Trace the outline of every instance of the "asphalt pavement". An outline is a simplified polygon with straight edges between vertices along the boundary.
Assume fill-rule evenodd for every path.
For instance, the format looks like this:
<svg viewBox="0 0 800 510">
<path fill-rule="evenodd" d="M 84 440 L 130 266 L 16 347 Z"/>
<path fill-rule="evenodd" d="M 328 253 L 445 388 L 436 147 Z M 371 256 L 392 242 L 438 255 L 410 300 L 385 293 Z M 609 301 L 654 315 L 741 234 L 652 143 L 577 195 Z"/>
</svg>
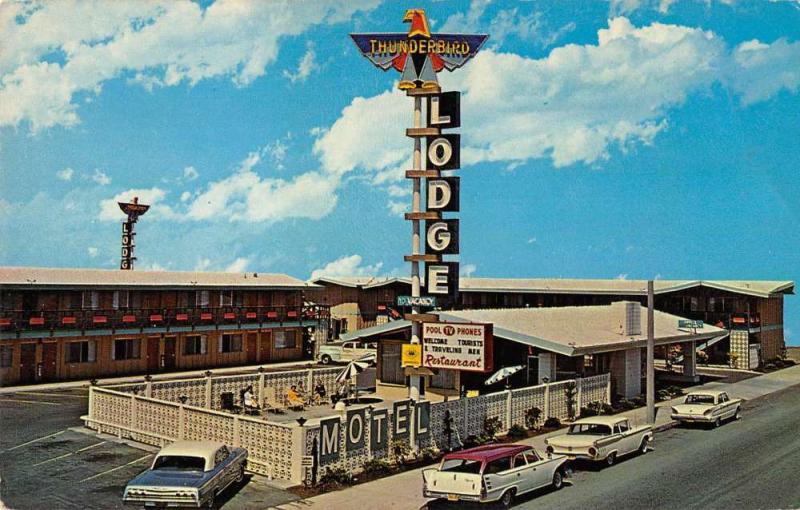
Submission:
<svg viewBox="0 0 800 510">
<path fill-rule="evenodd" d="M 570 485 L 559 491 L 544 490 L 523 497 L 514 505 L 515 509 L 601 510 L 606 509 L 777 509 L 800 508 L 800 435 L 797 430 L 800 419 L 800 387 L 796 386 L 743 403 L 743 419 L 726 423 L 716 430 L 697 426 L 680 426 L 655 435 L 654 449 L 646 454 L 628 458 L 611 467 L 600 469 L 578 464 L 570 480 Z M 433 504 L 428 508 L 445 508 L 450 506 Z"/>
</svg>

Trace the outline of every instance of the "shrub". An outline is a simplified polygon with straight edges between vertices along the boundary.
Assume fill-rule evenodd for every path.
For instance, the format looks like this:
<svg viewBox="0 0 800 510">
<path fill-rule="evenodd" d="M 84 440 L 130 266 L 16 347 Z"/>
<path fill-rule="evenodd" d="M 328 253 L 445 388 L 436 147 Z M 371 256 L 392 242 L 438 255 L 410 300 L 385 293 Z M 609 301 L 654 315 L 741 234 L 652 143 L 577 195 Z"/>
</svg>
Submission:
<svg viewBox="0 0 800 510">
<path fill-rule="evenodd" d="M 588 406 L 584 407 L 581 407 L 580 411 L 579 418 L 585 418 L 595 416 L 599 415 L 598 414 L 597 410 L 595 408 Z"/>
<path fill-rule="evenodd" d="M 508 429 L 507 435 L 512 438 L 519 438 L 526 437 L 526 432 L 525 428 L 518 424 L 514 424 Z"/>
<path fill-rule="evenodd" d="M 571 420 L 575 419 L 577 389 L 575 381 L 569 381 L 564 388 L 564 393 L 566 402 L 568 418 Z"/>
<path fill-rule="evenodd" d="M 370 459 L 365 461 L 363 465 L 363 469 L 364 473 L 369 474 L 380 476 L 390 474 L 392 470 L 389 462 L 384 459 Z"/>
<path fill-rule="evenodd" d="M 638 407 L 646 405 L 646 399 L 641 396 L 637 396 L 633 398 L 631 400 L 635 407 Z"/>
<path fill-rule="evenodd" d="M 320 478 L 318 484 L 323 486 L 334 485 L 349 485 L 353 483 L 354 479 L 351 473 L 347 469 L 341 468 L 331 467 L 326 469 L 326 470 Z"/>
<path fill-rule="evenodd" d="M 395 460 L 395 462 L 401 462 L 405 460 L 409 455 L 411 451 L 410 445 L 406 441 L 402 440 L 394 440 L 391 444 L 391 450 Z"/>
<path fill-rule="evenodd" d="M 464 439 L 463 444 L 465 448 L 469 448 L 483 445 L 491 442 L 492 438 L 487 436 L 483 434 L 473 435 L 468 436 Z"/>
<path fill-rule="evenodd" d="M 616 405 L 617 409 L 624 411 L 633 409 L 637 406 L 636 405 L 632 400 L 629 400 L 625 398 L 620 398 L 622 399 L 619 399 Z"/>
<path fill-rule="evenodd" d="M 430 462 L 437 459 L 439 456 L 439 451 L 431 447 L 426 447 L 419 451 L 418 455 L 418 459 L 424 462 Z"/>
<path fill-rule="evenodd" d="M 675 385 L 671 385 L 665 388 L 668 393 L 673 397 L 675 397 L 680 396 L 684 394 L 684 390 L 680 387 Z"/>
<path fill-rule="evenodd" d="M 536 407 L 532 407 L 526 411 L 525 416 L 525 424 L 528 429 L 533 430 L 537 428 L 542 412 L 540 408 Z"/>
<path fill-rule="evenodd" d="M 786 366 L 784 362 L 780 359 L 779 358 L 773 361 L 774 365 L 778 368 L 783 368 Z"/>
<path fill-rule="evenodd" d="M 777 368 L 775 364 L 773 363 L 768 363 L 763 367 L 767 370 L 773 370 Z"/>
<path fill-rule="evenodd" d="M 548 417 L 545 421 L 543 425 L 543 427 L 548 428 L 559 428 L 561 427 L 561 423 L 559 419 L 555 417 Z"/>
<path fill-rule="evenodd" d="M 483 426 L 483 430 L 485 434 L 491 438 L 493 438 L 496 434 L 502 427 L 502 423 L 498 417 L 487 417 L 484 421 Z"/>
<path fill-rule="evenodd" d="M 656 392 L 656 398 L 658 401 L 662 401 L 669 400 L 672 398 L 671 394 L 665 389 L 661 389 Z"/>
</svg>

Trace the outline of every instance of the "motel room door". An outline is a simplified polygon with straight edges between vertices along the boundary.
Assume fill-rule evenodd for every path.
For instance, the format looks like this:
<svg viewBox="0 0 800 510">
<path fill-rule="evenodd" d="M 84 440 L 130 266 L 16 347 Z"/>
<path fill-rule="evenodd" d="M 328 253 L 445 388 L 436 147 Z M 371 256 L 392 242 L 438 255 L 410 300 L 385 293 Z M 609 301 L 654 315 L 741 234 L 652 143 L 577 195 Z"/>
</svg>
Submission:
<svg viewBox="0 0 800 510">
<path fill-rule="evenodd" d="M 257 363 L 258 359 L 257 355 L 258 353 L 258 339 L 256 333 L 248 333 L 247 336 L 246 350 L 247 354 L 247 363 Z"/>
<path fill-rule="evenodd" d="M 54 381 L 57 377 L 57 346 L 56 342 L 47 342 L 42 344 L 42 360 L 41 381 Z"/>
<path fill-rule="evenodd" d="M 160 337 L 147 337 L 147 349 L 146 353 L 147 369 L 147 373 L 157 372 L 159 368 L 159 359 L 160 361 L 159 353 Z"/>
<path fill-rule="evenodd" d="M 164 338 L 164 353 L 162 356 L 162 369 L 167 370 L 171 370 L 175 368 L 176 360 L 176 337 L 170 336 Z"/>
<path fill-rule="evenodd" d="M 36 381 L 36 343 L 23 343 L 21 347 L 20 374 L 20 383 L 31 383 Z"/>
</svg>

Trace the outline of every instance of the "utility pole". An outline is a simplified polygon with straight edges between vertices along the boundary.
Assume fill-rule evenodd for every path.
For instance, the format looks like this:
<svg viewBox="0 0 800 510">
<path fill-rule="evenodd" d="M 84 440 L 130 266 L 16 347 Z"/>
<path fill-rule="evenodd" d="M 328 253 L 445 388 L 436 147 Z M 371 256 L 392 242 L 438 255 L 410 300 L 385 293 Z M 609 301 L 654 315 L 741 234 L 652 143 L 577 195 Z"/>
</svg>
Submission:
<svg viewBox="0 0 800 510">
<path fill-rule="evenodd" d="M 647 336 L 646 359 L 646 390 L 647 412 L 647 422 L 651 425 L 655 423 L 655 398 L 654 375 L 654 298 L 654 283 L 652 279 L 647 282 Z"/>
</svg>

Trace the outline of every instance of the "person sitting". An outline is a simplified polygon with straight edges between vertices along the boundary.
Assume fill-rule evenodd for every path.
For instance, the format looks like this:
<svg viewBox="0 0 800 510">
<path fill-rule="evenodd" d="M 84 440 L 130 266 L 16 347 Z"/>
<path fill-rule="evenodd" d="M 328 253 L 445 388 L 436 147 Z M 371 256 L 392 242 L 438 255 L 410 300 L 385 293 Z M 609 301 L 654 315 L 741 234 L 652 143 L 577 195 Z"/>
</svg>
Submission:
<svg viewBox="0 0 800 510">
<path fill-rule="evenodd" d="M 286 398 L 288 407 L 303 407 L 304 401 L 301 394 L 297 389 L 296 385 L 292 385 L 286 394 Z"/>
<path fill-rule="evenodd" d="M 253 389 L 252 385 L 248 385 L 245 389 L 242 394 L 242 402 L 245 413 L 258 414 L 260 407 L 254 396 Z"/>
<path fill-rule="evenodd" d="M 322 404 L 326 399 L 326 394 L 327 394 L 325 386 L 320 382 L 315 386 L 314 391 L 313 399 L 316 404 Z"/>
</svg>

